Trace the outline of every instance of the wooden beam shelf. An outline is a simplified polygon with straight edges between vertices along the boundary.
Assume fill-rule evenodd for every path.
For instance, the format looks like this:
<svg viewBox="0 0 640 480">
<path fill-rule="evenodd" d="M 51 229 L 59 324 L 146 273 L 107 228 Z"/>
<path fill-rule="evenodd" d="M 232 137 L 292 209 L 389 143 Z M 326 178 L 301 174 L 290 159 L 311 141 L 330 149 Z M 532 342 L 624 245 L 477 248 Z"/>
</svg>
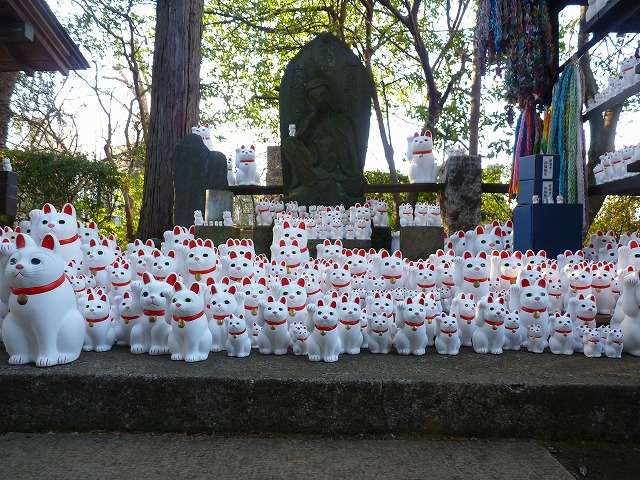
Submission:
<svg viewBox="0 0 640 480">
<path fill-rule="evenodd" d="M 640 196 L 640 176 L 633 176 L 610 182 L 605 183 L 598 185 L 589 185 L 588 190 L 588 195 L 623 195 Z"/>
<path fill-rule="evenodd" d="M 640 93 L 640 82 L 637 82 L 620 93 L 591 109 L 585 112 L 582 116 L 582 120 L 584 123 L 596 115 L 601 114 L 607 110 L 623 102 L 630 97 L 639 93 Z"/>
<path fill-rule="evenodd" d="M 610 33 L 640 33 L 640 3 L 636 0 L 610 0 L 598 13 L 585 24 L 585 31 L 593 34 L 602 38 Z"/>
<path fill-rule="evenodd" d="M 365 189 L 365 193 L 404 193 L 439 192 L 443 191 L 445 183 L 415 183 L 413 184 L 368 184 Z M 283 193 L 283 185 L 264 186 L 260 185 L 242 185 L 240 186 L 230 186 L 229 189 L 234 195 L 277 195 Z M 509 184 L 486 183 L 482 183 L 482 193 L 508 194 Z"/>
</svg>

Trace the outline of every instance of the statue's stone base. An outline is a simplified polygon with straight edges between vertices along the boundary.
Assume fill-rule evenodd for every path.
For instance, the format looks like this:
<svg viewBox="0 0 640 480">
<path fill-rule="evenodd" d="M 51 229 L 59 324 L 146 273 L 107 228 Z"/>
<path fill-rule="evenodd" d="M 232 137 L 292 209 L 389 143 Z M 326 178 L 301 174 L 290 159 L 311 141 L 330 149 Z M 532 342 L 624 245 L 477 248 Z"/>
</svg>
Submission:
<svg viewBox="0 0 640 480">
<path fill-rule="evenodd" d="M 433 254 L 439 249 L 443 249 L 444 245 L 444 228 L 432 226 L 424 226 L 422 227 L 401 227 L 400 232 L 400 249 L 404 257 L 414 261 L 421 259 L 427 260 L 432 253 Z"/>
<path fill-rule="evenodd" d="M 371 243 L 371 247 L 377 250 L 379 250 L 383 248 L 389 252 L 391 252 L 391 227 L 372 227 Z"/>
<path fill-rule="evenodd" d="M 206 190 L 206 207 L 205 212 L 203 212 L 205 221 L 223 221 L 223 211 L 232 211 L 233 205 L 234 195 L 232 192 L 221 190 Z"/>
<path fill-rule="evenodd" d="M 242 238 L 240 230 L 236 227 L 212 226 L 195 226 L 195 232 L 194 234 L 195 238 L 211 239 L 216 247 L 224 243 L 229 239 Z"/>
<path fill-rule="evenodd" d="M 254 246 L 256 254 L 265 254 L 270 258 L 271 254 L 270 249 L 273 239 L 273 230 L 272 226 L 253 226 L 253 238 Z"/>
</svg>

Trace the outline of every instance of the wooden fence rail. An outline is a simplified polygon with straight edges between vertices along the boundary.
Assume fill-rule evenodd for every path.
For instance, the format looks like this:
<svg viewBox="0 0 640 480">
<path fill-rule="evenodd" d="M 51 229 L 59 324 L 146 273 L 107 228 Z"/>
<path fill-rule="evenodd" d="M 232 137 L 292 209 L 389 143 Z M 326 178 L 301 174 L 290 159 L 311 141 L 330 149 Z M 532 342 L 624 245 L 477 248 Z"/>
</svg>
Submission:
<svg viewBox="0 0 640 480">
<path fill-rule="evenodd" d="M 365 189 L 365 193 L 387 193 L 442 192 L 445 184 L 441 183 L 416 183 L 412 184 L 368 184 Z M 243 185 L 241 186 L 232 186 L 228 189 L 235 195 L 277 195 L 283 193 L 283 185 L 264 186 L 258 185 Z M 482 183 L 482 193 L 508 194 L 509 184 L 487 183 Z"/>
</svg>

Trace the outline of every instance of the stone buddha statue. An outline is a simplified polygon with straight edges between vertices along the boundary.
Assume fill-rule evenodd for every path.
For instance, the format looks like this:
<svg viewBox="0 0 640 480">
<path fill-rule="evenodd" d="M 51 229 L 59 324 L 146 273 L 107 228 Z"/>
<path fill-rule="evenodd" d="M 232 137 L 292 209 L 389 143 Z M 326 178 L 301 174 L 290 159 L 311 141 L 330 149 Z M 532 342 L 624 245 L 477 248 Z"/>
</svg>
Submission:
<svg viewBox="0 0 640 480">
<path fill-rule="evenodd" d="M 311 108 L 311 113 L 303 117 L 297 126 L 295 135 L 284 139 L 282 143 L 282 149 L 291 167 L 291 183 L 289 188 L 288 197 L 306 205 L 336 205 L 341 203 L 348 205 L 361 201 L 366 184 L 366 180 L 359 167 L 354 128 L 349 118 L 337 110 L 334 104 L 329 86 L 323 78 L 315 77 L 306 83 L 306 98 Z"/>
<path fill-rule="evenodd" d="M 303 47 L 287 65 L 279 87 L 279 109 L 283 187 L 286 200 L 294 200 L 303 205 L 315 205 L 335 206 L 341 204 L 348 206 L 364 201 L 366 182 L 363 172 L 365 163 L 371 114 L 371 84 L 369 76 L 364 66 L 348 45 L 331 33 L 321 33 Z"/>
</svg>

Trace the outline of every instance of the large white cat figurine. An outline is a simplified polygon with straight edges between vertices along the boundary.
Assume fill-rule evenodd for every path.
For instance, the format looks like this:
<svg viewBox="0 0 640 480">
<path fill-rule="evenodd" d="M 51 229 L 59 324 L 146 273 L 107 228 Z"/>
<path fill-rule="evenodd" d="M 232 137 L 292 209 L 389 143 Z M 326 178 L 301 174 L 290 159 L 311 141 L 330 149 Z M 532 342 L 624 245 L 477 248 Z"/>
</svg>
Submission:
<svg viewBox="0 0 640 480">
<path fill-rule="evenodd" d="M 204 294 L 202 285 L 194 281 L 188 289 L 179 281 L 174 284 L 174 291 L 169 306 L 172 316 L 171 331 L 168 337 L 168 345 L 172 360 L 192 362 L 207 360 L 212 344 L 212 336 L 208 326 L 208 322 L 204 309 Z"/>
<path fill-rule="evenodd" d="M 432 183 L 437 181 L 438 172 L 439 168 L 435 162 L 435 158 L 432 151 L 433 145 L 431 132 L 427 131 L 424 135 L 415 134 L 407 138 L 408 145 L 407 152 L 407 158 L 411 163 L 409 171 L 409 179 L 410 183 Z"/>
<path fill-rule="evenodd" d="M 40 242 L 48 232 L 52 234 L 59 240 L 59 253 L 68 263 L 72 260 L 79 262 L 83 260 L 83 254 L 81 248 L 82 243 L 78 231 L 78 226 L 75 208 L 69 203 L 65 204 L 60 212 L 57 212 L 53 205 L 48 203 L 44 205 L 42 210 L 37 209 L 33 210 L 29 213 L 32 226 L 32 236 L 36 242 Z"/>
<path fill-rule="evenodd" d="M 72 286 L 64 273 L 65 262 L 59 254 L 59 242 L 53 234 L 45 234 L 40 248 L 29 236 L 19 234 L 16 239 L 16 251 L 9 259 L 5 272 L 6 278 L 11 288 L 11 295 L 9 302 L 10 311 L 5 318 L 2 331 L 4 344 L 9 355 L 9 363 L 13 365 L 32 363 L 42 367 L 68 363 L 77 359 L 81 351 L 85 335 L 84 319 L 77 308 L 76 299 Z"/>
<path fill-rule="evenodd" d="M 257 170 L 255 156 L 255 149 L 253 145 L 247 148 L 243 144 L 241 147 L 236 149 L 236 179 L 237 185 L 260 185 L 260 175 Z"/>
</svg>

